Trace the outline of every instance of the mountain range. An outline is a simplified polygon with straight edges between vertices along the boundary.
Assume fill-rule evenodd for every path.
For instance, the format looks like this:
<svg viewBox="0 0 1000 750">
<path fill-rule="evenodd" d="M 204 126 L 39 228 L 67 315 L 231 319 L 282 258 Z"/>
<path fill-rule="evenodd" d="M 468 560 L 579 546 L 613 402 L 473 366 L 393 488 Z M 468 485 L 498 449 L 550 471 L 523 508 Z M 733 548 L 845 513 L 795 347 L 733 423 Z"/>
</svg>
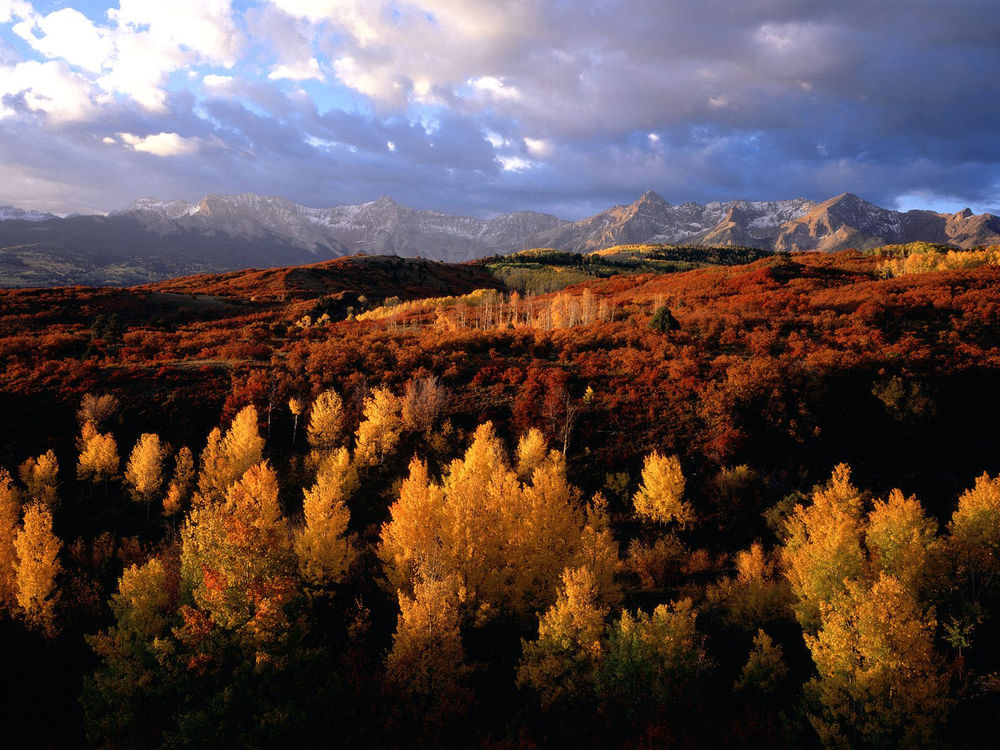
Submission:
<svg viewBox="0 0 1000 750">
<path fill-rule="evenodd" d="M 0 286 L 32 286 L 66 284 L 134 284 L 192 273 L 293 265 L 363 252 L 458 262 L 535 247 L 550 247 L 583 253 L 618 244 L 651 243 L 757 247 L 778 251 L 831 250 L 923 241 L 966 247 L 1000 243 L 1000 218 L 991 214 L 975 215 L 968 209 L 951 215 L 922 210 L 902 212 L 882 208 L 848 192 L 819 203 L 804 199 L 670 204 L 651 190 L 629 205 L 618 205 L 576 223 L 532 211 L 509 213 L 488 220 L 409 208 L 385 196 L 369 203 L 314 209 L 281 198 L 251 194 L 207 196 L 197 203 L 140 198 L 124 210 L 105 216 L 74 216 L 61 219 L 49 214 L 0 206 Z"/>
</svg>

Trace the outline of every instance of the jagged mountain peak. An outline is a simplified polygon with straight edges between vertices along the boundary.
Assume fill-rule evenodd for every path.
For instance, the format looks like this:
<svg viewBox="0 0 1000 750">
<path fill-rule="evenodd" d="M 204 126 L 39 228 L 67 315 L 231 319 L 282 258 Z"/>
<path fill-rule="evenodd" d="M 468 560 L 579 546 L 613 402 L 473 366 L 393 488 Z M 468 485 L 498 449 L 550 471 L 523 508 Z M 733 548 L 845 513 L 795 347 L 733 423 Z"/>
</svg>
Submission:
<svg viewBox="0 0 1000 750">
<path fill-rule="evenodd" d="M 655 204 L 669 207 L 671 205 L 663 197 L 653 190 L 647 190 L 637 199 L 633 205 L 650 204 Z"/>
</svg>

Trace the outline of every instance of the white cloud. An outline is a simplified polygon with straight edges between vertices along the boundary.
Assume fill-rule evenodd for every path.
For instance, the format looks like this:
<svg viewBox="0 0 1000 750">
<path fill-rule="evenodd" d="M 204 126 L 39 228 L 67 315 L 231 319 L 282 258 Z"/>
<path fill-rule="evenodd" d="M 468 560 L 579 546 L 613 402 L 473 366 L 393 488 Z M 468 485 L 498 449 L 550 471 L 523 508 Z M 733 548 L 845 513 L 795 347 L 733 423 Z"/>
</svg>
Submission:
<svg viewBox="0 0 1000 750">
<path fill-rule="evenodd" d="M 227 87 L 233 84 L 235 79 L 231 76 L 226 76 L 214 74 L 207 74 L 202 78 L 204 85 L 211 87 Z"/>
<path fill-rule="evenodd" d="M 270 80 L 285 79 L 300 81 L 313 79 L 323 81 L 324 77 L 318 61 L 314 56 L 303 63 L 295 64 L 282 64 L 277 66 L 267 75 Z"/>
<path fill-rule="evenodd" d="M 16 113 L 16 101 L 23 102 L 23 106 L 32 112 L 44 112 L 55 123 L 91 119 L 97 112 L 91 98 L 92 86 L 88 79 L 70 70 L 66 63 L 59 61 L 25 61 L 12 66 L 0 67 L 0 98 L 10 96 L 13 100 L 10 105 L 0 107 L 0 117 L 8 117 Z"/>
<path fill-rule="evenodd" d="M 554 145 L 550 140 L 524 137 L 523 140 L 528 153 L 537 158 L 545 158 L 551 156 L 554 150 Z"/>
<path fill-rule="evenodd" d="M 8 23 L 14 18 L 28 18 L 33 12 L 30 3 L 20 0 L 0 0 L 0 23 Z"/>
<path fill-rule="evenodd" d="M 494 99 L 501 100 L 511 100 L 515 101 L 520 99 L 522 95 L 520 91 L 515 87 L 507 85 L 502 79 L 495 76 L 484 76 L 469 80 L 469 84 L 477 91 L 488 95 Z"/>
<path fill-rule="evenodd" d="M 497 159 L 504 171 L 513 172 L 519 172 L 527 170 L 533 167 L 533 162 L 518 156 L 498 156 Z"/>
<path fill-rule="evenodd" d="M 119 138 L 134 151 L 143 152 L 162 157 L 191 154 L 197 152 L 201 146 L 201 139 L 195 138 L 184 138 L 176 133 L 168 132 L 162 132 L 143 137 L 129 133 L 118 133 Z"/>
<path fill-rule="evenodd" d="M 72 8 L 65 8 L 43 16 L 34 16 L 15 25 L 13 31 L 41 54 L 50 59 L 61 58 L 70 64 L 91 72 L 99 72 L 113 54 L 114 46 L 110 32 L 97 27 L 84 15 Z"/>
</svg>

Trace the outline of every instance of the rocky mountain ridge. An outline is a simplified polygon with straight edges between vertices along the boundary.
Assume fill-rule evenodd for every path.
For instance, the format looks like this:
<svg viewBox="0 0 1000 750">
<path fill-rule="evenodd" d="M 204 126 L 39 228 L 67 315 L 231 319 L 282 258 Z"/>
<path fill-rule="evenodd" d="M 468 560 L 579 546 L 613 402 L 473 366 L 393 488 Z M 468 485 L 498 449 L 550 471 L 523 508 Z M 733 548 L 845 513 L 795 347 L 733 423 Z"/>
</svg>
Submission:
<svg viewBox="0 0 1000 750">
<path fill-rule="evenodd" d="M 833 250 L 922 241 L 949 244 L 961 248 L 1000 243 L 1000 218 L 991 214 L 975 215 L 968 209 L 951 215 L 922 210 L 902 212 L 882 208 L 848 192 L 820 203 L 804 199 L 671 204 L 650 190 L 629 205 L 615 206 L 575 223 L 527 210 L 484 219 L 409 208 L 386 196 L 366 203 L 325 208 L 306 207 L 279 197 L 252 194 L 210 195 L 196 203 L 141 198 L 122 211 L 106 216 L 75 216 L 62 219 L 37 212 L 0 209 L 0 286 L 36 286 L 58 284 L 134 284 L 192 273 L 298 265 L 361 252 L 459 262 L 536 247 L 555 248 L 582 253 L 614 245 L 662 243 L 724 247 L 741 246 L 780 251 Z"/>
</svg>

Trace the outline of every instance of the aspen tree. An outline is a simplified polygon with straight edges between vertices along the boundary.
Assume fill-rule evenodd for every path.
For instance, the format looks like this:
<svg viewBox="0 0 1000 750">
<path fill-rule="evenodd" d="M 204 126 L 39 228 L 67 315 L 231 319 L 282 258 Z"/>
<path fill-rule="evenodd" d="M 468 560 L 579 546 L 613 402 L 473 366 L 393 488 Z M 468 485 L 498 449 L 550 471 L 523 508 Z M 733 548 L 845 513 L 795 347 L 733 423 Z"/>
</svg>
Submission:
<svg viewBox="0 0 1000 750">
<path fill-rule="evenodd" d="M 288 401 L 289 410 L 293 416 L 293 424 L 292 443 L 295 443 L 297 436 L 297 431 L 299 419 L 305 409 L 305 404 L 299 397 L 291 397 Z"/>
<path fill-rule="evenodd" d="M 343 403 L 342 399 L 335 390 L 330 389 L 320 393 L 312 404 L 306 429 L 308 441 L 313 451 L 326 452 L 334 450 L 341 443 L 343 432 Z"/>
<path fill-rule="evenodd" d="M 927 517 L 919 501 L 914 497 L 905 498 L 900 490 L 894 489 L 886 501 L 876 501 L 868 516 L 865 531 L 865 539 L 873 569 L 893 576 L 916 596 L 921 593 L 926 579 L 935 560 L 938 546 L 936 523 Z"/>
<path fill-rule="evenodd" d="M 808 632 L 813 632 L 819 623 L 821 604 L 830 602 L 834 596 L 843 590 L 847 579 L 858 579 L 863 573 L 865 558 L 861 543 L 863 521 L 861 494 L 850 482 L 850 469 L 845 463 L 836 466 L 829 483 L 813 492 L 811 505 L 798 505 L 786 522 L 787 539 L 782 554 L 786 576 L 798 601 L 794 607 L 798 620 Z"/>
<path fill-rule="evenodd" d="M 642 473 L 642 484 L 634 496 L 633 501 L 636 512 L 640 516 L 659 523 L 677 522 L 682 528 L 695 519 L 691 506 L 683 500 L 685 481 L 677 456 L 665 457 L 656 450 L 645 458 Z"/>
<path fill-rule="evenodd" d="M 820 603 L 821 621 L 817 634 L 804 637 L 819 673 L 807 687 L 806 695 L 818 703 L 821 710 L 810 718 L 822 742 L 828 746 L 862 745 L 872 747 L 927 747 L 936 745 L 936 737 L 950 704 L 947 695 L 947 680 L 933 643 L 936 622 L 931 614 L 925 614 L 906 586 L 891 575 L 881 574 L 873 584 L 852 580 L 829 600 Z"/>
<path fill-rule="evenodd" d="M 189 498 L 194 482 L 194 465 L 192 451 L 187 447 L 182 445 L 175 458 L 174 472 L 165 497 L 163 501 L 163 514 L 169 517 L 179 512 L 183 504 Z"/>
<path fill-rule="evenodd" d="M 469 696 L 463 684 L 465 675 L 468 671 L 460 634 L 460 616 L 454 581 L 450 579 L 422 578 L 415 583 L 413 597 L 399 593 L 400 612 L 391 650 L 385 660 L 388 679 L 405 695 L 426 700 L 437 714 L 446 715 L 460 711 L 464 708 Z"/>
<path fill-rule="evenodd" d="M 249 468 L 260 463 L 263 457 L 264 440 L 259 433 L 257 409 L 252 405 L 244 408 L 236 416 L 225 434 L 218 428 L 213 428 L 201 457 L 198 487 L 202 501 L 222 501 L 228 488 L 242 477 Z"/>
<path fill-rule="evenodd" d="M 17 557 L 15 547 L 15 539 L 21 514 L 21 496 L 12 478 L 6 469 L 0 469 L 0 608 L 13 613 L 17 604 L 17 594 L 18 590 L 16 576 Z"/>
<path fill-rule="evenodd" d="M 976 479 L 974 487 L 962 494 L 948 526 L 949 536 L 949 549 L 959 573 L 968 587 L 972 601 L 976 601 L 993 586 L 1000 570 L 1000 476 L 992 478 L 985 473 Z"/>
<path fill-rule="evenodd" d="M 522 641 L 522 656 L 518 670 L 517 683 L 519 687 L 529 688 L 538 695 L 543 708 L 547 709 L 558 703 L 583 697 L 591 692 L 595 669 L 602 652 L 601 638 L 608 609 L 599 605 L 599 593 L 592 572 L 586 567 L 564 570 L 556 600 L 539 618 L 538 639 L 532 642 Z"/>
<path fill-rule="evenodd" d="M 379 464 L 393 451 L 399 440 L 402 426 L 400 414 L 402 402 L 387 388 L 376 388 L 363 404 L 363 419 L 356 433 L 356 460 L 362 464 L 374 465 Z"/>
<path fill-rule="evenodd" d="M 83 427 L 80 443 L 82 447 L 77 465 L 77 474 L 80 479 L 89 479 L 95 484 L 103 482 L 106 494 L 108 481 L 116 475 L 119 469 L 120 461 L 116 442 L 110 433 L 100 434 L 92 423 L 87 422 Z"/>
<path fill-rule="evenodd" d="M 19 476 L 26 488 L 29 497 L 43 503 L 50 509 L 55 509 L 58 504 L 58 462 L 55 453 L 51 449 L 37 457 L 25 460 L 19 467 Z"/>
<path fill-rule="evenodd" d="M 168 451 L 157 434 L 144 433 L 140 437 L 133 449 L 125 470 L 125 481 L 133 501 L 144 503 L 148 507 L 153 498 L 160 493 L 163 483 L 163 461 Z"/>
<path fill-rule="evenodd" d="M 55 608 L 59 596 L 56 580 L 62 569 L 58 557 L 62 544 L 52 532 L 52 514 L 40 503 L 34 502 L 25 509 L 22 527 L 18 530 L 14 543 L 17 560 L 16 571 L 17 601 L 28 623 L 41 629 L 50 636 L 55 633 Z"/>
<path fill-rule="evenodd" d="M 302 577 L 313 586 L 324 587 L 335 583 L 342 579 L 350 563 L 351 549 L 346 534 L 350 516 L 346 501 L 357 486 L 357 476 L 346 448 L 341 448 L 322 462 L 318 470 L 315 485 L 304 490 L 304 527 L 297 532 L 294 544 Z"/>
<path fill-rule="evenodd" d="M 531 428 L 519 440 L 517 448 L 517 476 L 523 481 L 529 481 L 534 471 L 546 458 L 548 454 L 547 442 L 541 432 L 535 428 Z"/>
</svg>

